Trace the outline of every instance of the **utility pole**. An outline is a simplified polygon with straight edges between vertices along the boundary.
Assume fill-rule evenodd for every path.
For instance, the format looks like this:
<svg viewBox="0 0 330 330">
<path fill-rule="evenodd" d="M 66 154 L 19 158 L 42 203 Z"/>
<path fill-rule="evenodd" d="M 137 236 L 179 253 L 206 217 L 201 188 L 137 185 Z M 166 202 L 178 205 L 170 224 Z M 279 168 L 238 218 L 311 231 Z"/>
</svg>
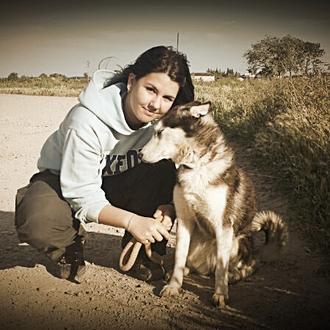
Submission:
<svg viewBox="0 0 330 330">
<path fill-rule="evenodd" d="M 176 49 L 178 53 L 179 50 L 179 33 L 177 33 L 177 44 Z"/>
<path fill-rule="evenodd" d="M 90 71 L 89 73 L 90 69 L 90 62 L 88 59 L 86 62 L 87 70 L 86 74 L 87 76 L 87 80 L 89 83 L 90 77 Z"/>
</svg>

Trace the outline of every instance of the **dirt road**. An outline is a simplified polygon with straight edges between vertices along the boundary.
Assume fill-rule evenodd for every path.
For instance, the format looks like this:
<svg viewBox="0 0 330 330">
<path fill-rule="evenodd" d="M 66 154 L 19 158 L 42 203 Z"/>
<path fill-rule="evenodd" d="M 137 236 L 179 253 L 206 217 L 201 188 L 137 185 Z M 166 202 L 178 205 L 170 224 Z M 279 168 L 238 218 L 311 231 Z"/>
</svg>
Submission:
<svg viewBox="0 0 330 330">
<path fill-rule="evenodd" d="M 53 268 L 47 259 L 29 246 L 19 245 L 14 226 L 14 196 L 17 188 L 26 184 L 29 178 L 36 170 L 36 163 L 41 145 L 46 138 L 58 125 L 70 107 L 76 103 L 76 98 L 39 97 L 29 96 L 0 95 L 0 256 L 0 329 L 208 329 L 325 329 L 330 320 L 330 282 L 320 273 L 321 259 L 307 247 L 306 243 L 297 235 L 294 225 L 290 225 L 290 241 L 287 249 L 280 260 L 266 265 L 247 281 L 230 286 L 230 301 L 231 311 L 221 312 L 211 305 L 210 300 L 212 294 L 213 280 L 196 276 L 186 277 L 181 297 L 165 299 L 158 296 L 164 283 L 160 281 L 148 284 L 122 274 L 117 270 L 121 231 L 99 225 L 91 226 L 86 248 L 86 258 L 89 263 L 87 280 L 78 285 L 55 277 Z M 251 173 L 257 189 L 260 209 L 273 209 L 287 219 L 290 212 L 286 200 L 267 183 L 253 165 L 253 160 L 241 152 L 237 155 L 243 166 Z M 169 254 L 173 253 L 173 249 L 169 248 Z"/>
</svg>

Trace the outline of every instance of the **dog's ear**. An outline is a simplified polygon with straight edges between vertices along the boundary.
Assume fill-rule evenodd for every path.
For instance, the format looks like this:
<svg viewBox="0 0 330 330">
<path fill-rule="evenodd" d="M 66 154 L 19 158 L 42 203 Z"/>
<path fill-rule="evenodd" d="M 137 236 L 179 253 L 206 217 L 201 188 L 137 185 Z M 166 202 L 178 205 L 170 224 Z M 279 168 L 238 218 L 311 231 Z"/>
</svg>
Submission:
<svg viewBox="0 0 330 330">
<path fill-rule="evenodd" d="M 199 117 L 204 116 L 209 112 L 211 103 L 210 102 L 206 102 L 199 105 L 194 105 L 190 108 L 190 112 L 192 116 L 196 118 L 201 118 Z"/>
</svg>

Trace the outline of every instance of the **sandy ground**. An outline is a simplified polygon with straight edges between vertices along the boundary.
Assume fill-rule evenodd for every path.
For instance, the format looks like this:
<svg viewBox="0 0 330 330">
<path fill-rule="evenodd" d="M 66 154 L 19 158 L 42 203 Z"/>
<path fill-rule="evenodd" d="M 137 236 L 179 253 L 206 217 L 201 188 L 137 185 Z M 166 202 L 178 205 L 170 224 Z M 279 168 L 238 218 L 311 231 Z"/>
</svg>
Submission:
<svg viewBox="0 0 330 330">
<path fill-rule="evenodd" d="M 330 283 L 319 270 L 322 265 L 320 257 L 310 250 L 291 224 L 289 246 L 280 260 L 265 265 L 255 274 L 246 281 L 230 286 L 230 311 L 221 312 L 210 304 L 214 279 L 192 275 L 185 278 L 182 295 L 175 298 L 160 298 L 159 293 L 164 283 L 160 281 L 147 284 L 119 272 L 117 266 L 120 249 L 120 231 L 98 225 L 91 226 L 85 252 L 86 258 L 91 264 L 88 268 L 87 279 L 78 285 L 55 277 L 53 268 L 47 259 L 29 246 L 19 244 L 14 227 L 14 198 L 16 189 L 26 184 L 29 178 L 36 170 L 35 166 L 42 143 L 58 125 L 70 107 L 76 103 L 76 98 L 0 95 L 0 256 L 0 329 L 188 329 L 324 329 L 330 320 L 329 311 Z M 251 172 L 257 188 L 260 208 L 275 210 L 285 218 L 289 218 L 289 209 L 285 199 L 267 183 L 254 167 L 246 152 L 239 152 L 239 158 L 243 166 Z M 173 249 L 169 247 L 169 254 L 173 253 Z"/>
</svg>

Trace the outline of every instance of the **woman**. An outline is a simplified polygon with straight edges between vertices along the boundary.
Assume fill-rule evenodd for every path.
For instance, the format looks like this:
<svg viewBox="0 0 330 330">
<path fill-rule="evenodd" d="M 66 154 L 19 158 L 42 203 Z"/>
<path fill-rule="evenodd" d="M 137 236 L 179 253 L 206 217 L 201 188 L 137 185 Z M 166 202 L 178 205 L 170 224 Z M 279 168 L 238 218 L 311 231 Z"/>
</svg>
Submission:
<svg viewBox="0 0 330 330">
<path fill-rule="evenodd" d="M 153 133 L 152 123 L 164 115 L 171 107 L 194 100 L 194 90 L 186 58 L 183 54 L 175 51 L 170 47 L 158 46 L 148 50 L 138 57 L 135 63 L 126 67 L 122 72 L 114 76 L 108 71 L 101 70 L 96 72 L 86 89 L 79 97 L 79 102 L 68 114 L 57 131 L 52 134 L 43 145 L 38 163 L 39 172 L 32 177 L 28 186 L 19 190 L 16 197 L 16 211 L 15 222 L 20 241 L 25 242 L 45 253 L 59 266 L 59 277 L 77 281 L 84 271 L 83 244 L 85 240 L 85 232 L 81 224 L 92 221 L 126 229 L 123 241 L 123 246 L 133 237 L 141 243 L 151 242 L 154 250 L 164 255 L 168 234 L 167 228 L 174 218 L 174 209 L 171 203 L 173 186 L 175 181 L 175 167 L 170 161 L 164 160 L 155 165 L 144 164 L 139 161 L 138 152 L 150 138 Z M 147 260 L 146 256 L 142 253 L 132 272 L 136 277 L 146 280 L 156 279 L 163 274 L 158 268 Z"/>
</svg>

